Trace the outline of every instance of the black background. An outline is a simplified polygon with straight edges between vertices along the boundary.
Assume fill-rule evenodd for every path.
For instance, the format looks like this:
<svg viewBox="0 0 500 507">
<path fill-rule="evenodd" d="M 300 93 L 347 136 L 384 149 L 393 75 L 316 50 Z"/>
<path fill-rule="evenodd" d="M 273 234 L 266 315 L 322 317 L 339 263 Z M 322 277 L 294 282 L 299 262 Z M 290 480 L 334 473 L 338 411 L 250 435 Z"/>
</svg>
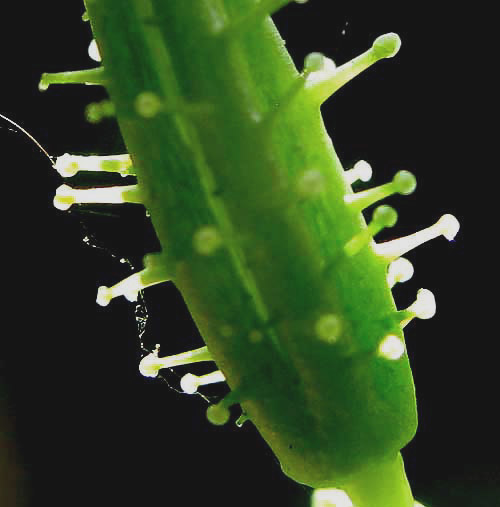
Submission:
<svg viewBox="0 0 500 507">
<path fill-rule="evenodd" d="M 7 458 L 9 472 L 0 471 L 0 502 L 18 506 L 199 505 L 267 505 L 306 506 L 310 492 L 282 476 L 275 458 L 251 425 L 214 428 L 204 420 L 205 400 L 175 392 L 177 375 L 168 373 L 164 382 L 145 379 L 136 371 L 141 352 L 134 315 L 134 305 L 117 299 L 106 310 L 95 305 L 96 287 L 114 283 L 130 272 L 118 259 L 124 256 L 138 267 L 141 256 L 156 245 L 144 214 L 128 207 L 122 214 L 105 207 L 65 213 L 51 207 L 55 189 L 62 182 L 44 155 L 23 135 L 13 132 L 8 122 L 0 122 L 3 186 L 3 311 L 0 396 L 1 452 Z M 488 91 L 494 63 L 488 13 L 479 4 L 449 8 L 419 2 L 368 6 L 355 1 L 342 8 L 327 0 L 312 0 L 305 6 L 291 5 L 274 17 L 299 68 L 307 52 L 322 51 L 341 64 L 365 50 L 378 34 L 398 31 L 404 44 L 396 58 L 382 61 L 342 89 L 323 107 L 325 122 L 346 168 L 361 158 L 371 162 L 375 172 L 373 184 L 385 183 L 398 169 L 412 170 L 419 183 L 413 196 L 390 198 L 400 217 L 397 227 L 380 235 L 382 240 L 407 234 L 432 223 L 443 213 L 454 213 L 463 227 L 452 245 L 440 238 L 407 255 L 416 268 L 414 278 L 394 291 L 399 308 L 411 303 L 418 287 L 430 288 L 436 295 L 439 310 L 433 320 L 413 322 L 406 330 L 407 344 L 417 389 L 420 422 L 418 434 L 402 453 L 415 496 L 431 507 L 500 506 L 500 435 L 496 408 L 498 404 L 495 224 L 496 147 L 493 103 Z M 36 88 L 41 72 L 77 69 L 93 65 L 86 52 L 91 37 L 89 26 L 80 19 L 83 8 L 78 2 L 10 4 L 3 11 L 0 112 L 28 129 L 50 153 L 116 153 L 122 144 L 113 120 L 90 126 L 82 116 L 86 104 L 106 96 L 95 87 L 52 87 L 42 95 Z M 177 291 L 167 284 L 146 291 L 149 319 L 143 344 L 147 347 L 162 343 L 162 354 L 175 353 L 202 343 Z M 17 501 L 4 483 L 7 477 L 17 477 Z M 89 233 L 105 249 L 88 247 L 81 239 Z"/>
</svg>

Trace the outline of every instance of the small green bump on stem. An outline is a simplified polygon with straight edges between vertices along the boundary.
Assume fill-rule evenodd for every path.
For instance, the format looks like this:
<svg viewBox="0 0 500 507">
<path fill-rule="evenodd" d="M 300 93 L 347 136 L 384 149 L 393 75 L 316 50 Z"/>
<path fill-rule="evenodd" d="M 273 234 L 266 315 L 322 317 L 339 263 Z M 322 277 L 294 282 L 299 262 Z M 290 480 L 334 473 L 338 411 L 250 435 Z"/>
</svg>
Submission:
<svg viewBox="0 0 500 507">
<path fill-rule="evenodd" d="M 209 256 L 213 254 L 221 247 L 223 242 L 220 234 L 217 228 L 213 226 L 208 225 L 200 228 L 194 233 L 193 238 L 193 247 L 195 251 L 201 255 Z"/>
<path fill-rule="evenodd" d="M 297 184 L 297 190 L 300 196 L 305 197 L 314 197 L 320 195 L 325 189 L 325 178 L 321 171 L 315 169 L 311 169 L 303 172 L 298 179 Z"/>
<path fill-rule="evenodd" d="M 342 331 L 342 322 L 339 316 L 335 314 L 325 314 L 320 317 L 316 322 L 315 327 L 315 333 L 319 339 L 328 343 L 336 343 L 339 339 L 341 335 Z"/>
<path fill-rule="evenodd" d="M 248 334 L 248 338 L 249 342 L 253 344 L 260 343 L 264 339 L 264 335 L 263 334 L 260 330 L 254 329 Z"/>
<path fill-rule="evenodd" d="M 147 119 L 155 118 L 159 113 L 170 114 L 177 114 L 190 115 L 199 117 L 212 114 L 214 110 L 213 105 L 206 103 L 193 103 L 185 102 L 180 99 L 172 104 L 165 104 L 163 100 L 155 93 L 150 91 L 143 91 L 136 96 L 134 103 L 134 111 L 140 116 Z"/>
<path fill-rule="evenodd" d="M 224 324 L 220 327 L 219 331 L 220 335 L 224 338 L 230 338 L 234 333 L 234 329 L 228 324 Z"/>
<path fill-rule="evenodd" d="M 134 108 L 138 115 L 148 119 L 155 117 L 163 108 L 163 104 L 161 99 L 154 92 L 148 91 L 142 91 L 135 99 Z"/>
</svg>

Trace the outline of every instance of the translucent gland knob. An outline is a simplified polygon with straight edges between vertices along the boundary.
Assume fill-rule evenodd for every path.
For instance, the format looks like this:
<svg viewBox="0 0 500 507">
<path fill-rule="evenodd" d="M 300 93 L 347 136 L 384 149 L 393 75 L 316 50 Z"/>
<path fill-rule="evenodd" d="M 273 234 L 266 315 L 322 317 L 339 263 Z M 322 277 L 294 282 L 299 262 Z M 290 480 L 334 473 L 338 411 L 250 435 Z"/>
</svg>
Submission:
<svg viewBox="0 0 500 507">
<path fill-rule="evenodd" d="M 229 421 L 230 417 L 230 412 L 227 406 L 226 406 L 221 402 L 217 404 L 211 405 L 207 409 L 206 414 L 207 418 L 212 424 L 217 425 L 224 425 Z"/>
<path fill-rule="evenodd" d="M 345 195 L 344 200 L 353 211 L 360 211 L 380 200 L 397 193 L 404 195 L 409 195 L 416 189 L 416 178 L 411 172 L 403 170 L 396 173 L 392 180 L 392 181 L 376 187 L 352 194 L 352 193 Z"/>
<path fill-rule="evenodd" d="M 378 58 L 390 58 L 396 55 L 399 50 L 401 46 L 401 40 L 399 36 L 395 33 L 388 33 L 380 36 L 373 42 L 372 48 Z"/>
<path fill-rule="evenodd" d="M 342 320 L 338 315 L 334 314 L 324 314 L 316 321 L 315 326 L 315 332 L 317 337 L 321 340 L 328 343 L 336 343 L 341 336 L 342 332 Z"/>
<path fill-rule="evenodd" d="M 223 242 L 221 235 L 216 227 L 208 225 L 196 230 L 193 236 L 193 245 L 194 249 L 198 254 L 208 256 L 213 254 L 222 246 Z"/>
<path fill-rule="evenodd" d="M 381 228 L 392 227 L 396 224 L 398 216 L 395 209 L 388 205 L 381 205 L 374 210 L 373 217 L 373 221 Z"/>
<path fill-rule="evenodd" d="M 416 185 L 416 179 L 414 175 L 410 172 L 405 170 L 400 170 L 402 171 L 397 172 L 393 179 L 393 183 L 395 191 L 400 194 L 404 195 L 408 195 L 414 192 Z"/>
<path fill-rule="evenodd" d="M 319 71 L 324 67 L 325 61 L 325 57 L 322 53 L 318 52 L 313 52 L 308 54 L 304 60 L 304 71 L 307 73 Z"/>
<path fill-rule="evenodd" d="M 391 206 L 385 205 L 381 205 L 374 210 L 372 220 L 365 229 L 349 240 L 344 247 L 344 251 L 348 256 L 352 256 L 356 254 L 369 244 L 372 240 L 374 236 L 384 228 L 394 226 L 398 217 L 397 212 Z"/>
</svg>

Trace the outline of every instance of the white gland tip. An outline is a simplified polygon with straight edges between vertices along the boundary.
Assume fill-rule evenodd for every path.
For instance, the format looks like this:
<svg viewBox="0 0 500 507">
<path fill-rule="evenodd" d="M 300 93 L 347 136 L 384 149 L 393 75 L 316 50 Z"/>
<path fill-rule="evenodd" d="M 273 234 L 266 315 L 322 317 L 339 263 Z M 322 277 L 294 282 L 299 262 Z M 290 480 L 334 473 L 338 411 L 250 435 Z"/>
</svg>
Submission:
<svg viewBox="0 0 500 507">
<path fill-rule="evenodd" d="M 448 241 L 452 241 L 456 236 L 460 228 L 460 225 L 456 217 L 450 214 L 444 214 L 439 220 L 437 224 L 441 228 L 441 233 Z"/>
<path fill-rule="evenodd" d="M 389 266 L 387 275 L 388 283 L 391 288 L 397 283 L 402 283 L 408 281 L 413 276 L 414 272 L 414 268 L 410 261 L 405 258 L 401 257 L 391 262 Z"/>
<path fill-rule="evenodd" d="M 132 291 L 126 292 L 123 294 L 126 299 L 130 302 L 137 302 L 138 296 L 138 291 L 130 290 Z"/>
<path fill-rule="evenodd" d="M 353 184 L 357 181 L 368 182 L 371 178 L 373 173 L 372 168 L 370 164 L 364 160 L 359 160 L 361 161 L 356 162 L 352 168 L 345 171 L 344 176 L 346 180 L 349 184 Z"/>
<path fill-rule="evenodd" d="M 436 305 L 435 298 L 433 294 L 430 290 L 426 289 L 419 289 L 417 293 L 417 297 L 415 302 L 411 306 L 409 310 L 413 312 L 417 318 L 422 319 L 430 319 L 435 315 L 436 311 Z"/>
<path fill-rule="evenodd" d="M 98 304 L 103 307 L 108 306 L 113 297 L 112 292 L 112 291 L 109 287 L 105 286 L 101 286 L 98 288 L 96 300 L 97 304 Z"/>
<path fill-rule="evenodd" d="M 402 357 L 405 352 L 405 344 L 398 336 L 394 335 L 387 335 L 380 344 L 378 348 L 378 354 L 382 357 L 386 359 L 392 360 L 396 360 Z"/>
<path fill-rule="evenodd" d="M 53 166 L 56 171 L 63 177 L 71 177 L 75 175 L 79 170 L 78 163 L 74 161 L 74 158 L 68 153 L 63 154 L 63 155 L 56 158 L 56 162 Z"/>
<path fill-rule="evenodd" d="M 65 211 L 69 209 L 75 202 L 74 191 L 70 186 L 63 184 L 56 189 L 56 194 L 53 201 L 54 207 L 60 210 Z"/>
<path fill-rule="evenodd" d="M 357 176 L 358 174 L 358 179 L 363 182 L 367 182 L 371 179 L 373 172 L 371 165 L 366 161 L 364 160 L 359 160 L 353 167 L 353 169 L 356 170 Z"/>
<path fill-rule="evenodd" d="M 139 370 L 142 375 L 146 377 L 154 378 L 158 376 L 158 374 L 160 367 L 158 363 L 158 357 L 157 352 L 152 352 L 146 356 L 140 361 L 139 366 Z"/>
<path fill-rule="evenodd" d="M 339 489 L 335 489 L 318 489 L 314 490 L 312 498 L 311 507 L 353 507 L 352 502 L 347 494 L 343 491 Z"/>
<path fill-rule="evenodd" d="M 180 382 L 180 386 L 183 391 L 188 394 L 192 394 L 196 393 L 198 388 L 200 384 L 199 381 L 199 377 L 193 374 L 189 373 L 181 378 Z"/>
</svg>

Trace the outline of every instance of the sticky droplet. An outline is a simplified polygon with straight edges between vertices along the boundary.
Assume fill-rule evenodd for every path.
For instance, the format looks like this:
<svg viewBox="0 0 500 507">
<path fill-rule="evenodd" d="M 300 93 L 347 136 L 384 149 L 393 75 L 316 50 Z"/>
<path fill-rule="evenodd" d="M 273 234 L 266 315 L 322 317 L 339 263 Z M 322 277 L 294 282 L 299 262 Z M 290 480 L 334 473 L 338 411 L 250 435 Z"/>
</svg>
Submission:
<svg viewBox="0 0 500 507">
<path fill-rule="evenodd" d="M 99 50 L 95 39 L 93 39 L 89 45 L 88 50 L 88 54 L 91 59 L 97 62 L 101 62 L 101 58 Z"/>
</svg>

